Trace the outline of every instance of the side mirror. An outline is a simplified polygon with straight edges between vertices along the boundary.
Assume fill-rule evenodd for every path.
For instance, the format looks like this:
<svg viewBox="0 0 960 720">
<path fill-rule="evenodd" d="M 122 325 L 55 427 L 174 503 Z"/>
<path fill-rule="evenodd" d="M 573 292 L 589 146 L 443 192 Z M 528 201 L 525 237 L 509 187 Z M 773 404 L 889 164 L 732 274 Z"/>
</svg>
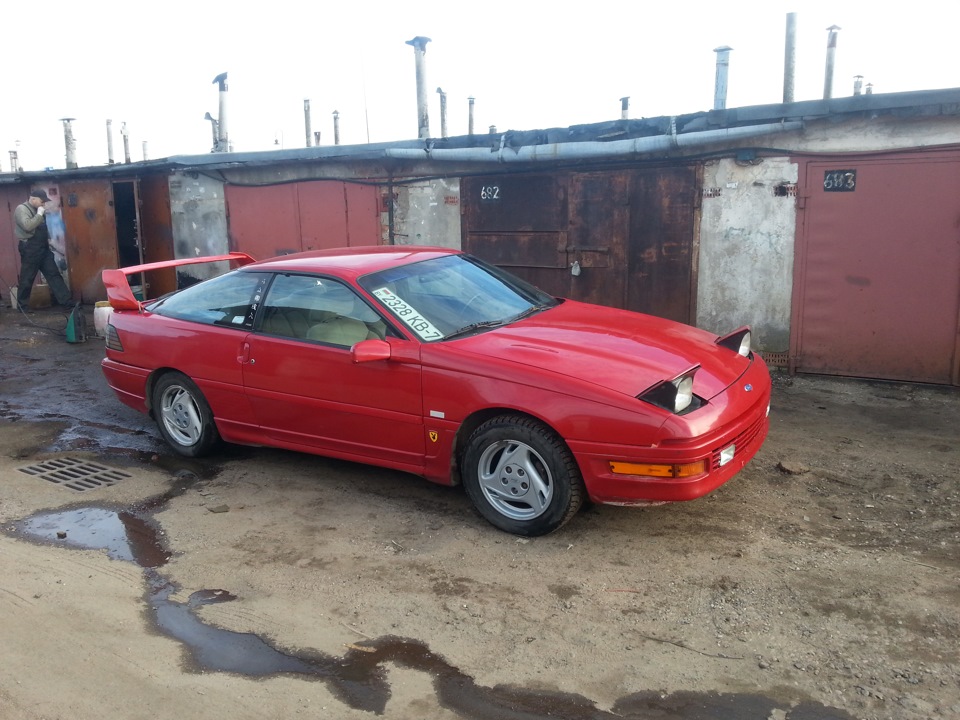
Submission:
<svg viewBox="0 0 960 720">
<path fill-rule="evenodd" d="M 353 362 L 357 363 L 387 360 L 391 358 L 391 347 L 389 343 L 384 340 L 376 339 L 370 339 L 356 343 L 351 349 L 351 354 Z"/>
</svg>

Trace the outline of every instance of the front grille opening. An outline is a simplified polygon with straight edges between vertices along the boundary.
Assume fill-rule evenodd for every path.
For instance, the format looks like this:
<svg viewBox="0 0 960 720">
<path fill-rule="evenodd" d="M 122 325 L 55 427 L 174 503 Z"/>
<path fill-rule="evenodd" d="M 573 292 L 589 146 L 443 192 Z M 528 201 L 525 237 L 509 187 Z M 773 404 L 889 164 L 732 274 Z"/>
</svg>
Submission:
<svg viewBox="0 0 960 720">
<path fill-rule="evenodd" d="M 131 477 L 129 473 L 118 470 L 93 462 L 67 457 L 48 460 L 18 469 L 22 473 L 33 476 L 56 485 L 62 486 L 74 491 L 81 492 L 111 486 L 120 480 Z"/>
</svg>

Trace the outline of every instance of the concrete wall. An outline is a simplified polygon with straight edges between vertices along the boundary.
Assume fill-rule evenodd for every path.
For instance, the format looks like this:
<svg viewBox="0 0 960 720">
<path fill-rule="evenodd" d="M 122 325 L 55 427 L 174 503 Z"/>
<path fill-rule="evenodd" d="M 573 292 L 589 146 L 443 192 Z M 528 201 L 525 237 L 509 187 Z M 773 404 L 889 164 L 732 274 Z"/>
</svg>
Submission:
<svg viewBox="0 0 960 720">
<path fill-rule="evenodd" d="M 223 183 L 200 174 L 176 172 L 171 175 L 169 181 L 171 219 L 174 247 L 174 255 L 176 259 L 217 255 L 229 252 Z M 224 263 L 189 265 L 183 271 L 197 279 L 206 279 L 223 273 L 228 266 Z"/>
<path fill-rule="evenodd" d="M 791 303 L 796 215 L 795 198 L 791 191 L 798 179 L 798 166 L 785 158 L 767 158 L 746 166 L 727 158 L 704 165 L 696 326 L 722 334 L 744 325 L 752 325 L 754 349 L 772 353 L 786 352 L 789 348 Z"/>
<path fill-rule="evenodd" d="M 429 245 L 461 249 L 460 194 L 459 178 L 433 180 L 394 187 L 395 198 L 393 212 L 394 239 L 396 245 Z M 388 229 L 388 220 L 384 220 L 383 226 Z M 389 235 L 383 241 L 388 242 Z"/>
</svg>

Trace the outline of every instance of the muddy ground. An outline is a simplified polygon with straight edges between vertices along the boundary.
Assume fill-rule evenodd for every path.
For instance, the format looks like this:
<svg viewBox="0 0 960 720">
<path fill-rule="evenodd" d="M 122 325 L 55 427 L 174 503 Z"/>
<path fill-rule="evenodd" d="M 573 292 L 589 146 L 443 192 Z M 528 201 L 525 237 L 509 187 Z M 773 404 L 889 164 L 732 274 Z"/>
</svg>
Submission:
<svg viewBox="0 0 960 720">
<path fill-rule="evenodd" d="M 0 323 L 0 717 L 33 720 L 104 718 L 501 718 L 717 718 L 795 720 L 818 718 L 960 718 L 960 394 L 951 389 L 776 374 L 770 437 L 748 469 L 711 496 L 694 502 L 644 509 L 589 507 L 553 536 L 528 540 L 500 533 L 477 516 L 462 492 L 398 473 L 269 449 L 229 448 L 208 463 L 187 462 L 166 451 L 152 422 L 121 405 L 110 395 L 99 371 L 103 340 L 66 344 L 63 315 L 47 311 L 24 318 L 3 307 Z M 59 458 L 120 471 L 127 476 L 82 492 L 23 471 Z M 109 535 L 128 548 L 127 558 L 100 542 Z"/>
</svg>

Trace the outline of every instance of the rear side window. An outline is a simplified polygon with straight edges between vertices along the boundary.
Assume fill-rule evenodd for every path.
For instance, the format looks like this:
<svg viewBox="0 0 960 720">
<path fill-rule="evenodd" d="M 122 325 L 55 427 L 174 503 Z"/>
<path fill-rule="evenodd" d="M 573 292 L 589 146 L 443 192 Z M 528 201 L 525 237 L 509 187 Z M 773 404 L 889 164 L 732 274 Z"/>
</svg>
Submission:
<svg viewBox="0 0 960 720">
<path fill-rule="evenodd" d="M 235 271 L 197 284 L 161 299 L 148 307 L 149 311 L 160 315 L 199 323 L 248 329 L 252 327 L 255 313 L 269 278 L 269 274 Z"/>
</svg>

